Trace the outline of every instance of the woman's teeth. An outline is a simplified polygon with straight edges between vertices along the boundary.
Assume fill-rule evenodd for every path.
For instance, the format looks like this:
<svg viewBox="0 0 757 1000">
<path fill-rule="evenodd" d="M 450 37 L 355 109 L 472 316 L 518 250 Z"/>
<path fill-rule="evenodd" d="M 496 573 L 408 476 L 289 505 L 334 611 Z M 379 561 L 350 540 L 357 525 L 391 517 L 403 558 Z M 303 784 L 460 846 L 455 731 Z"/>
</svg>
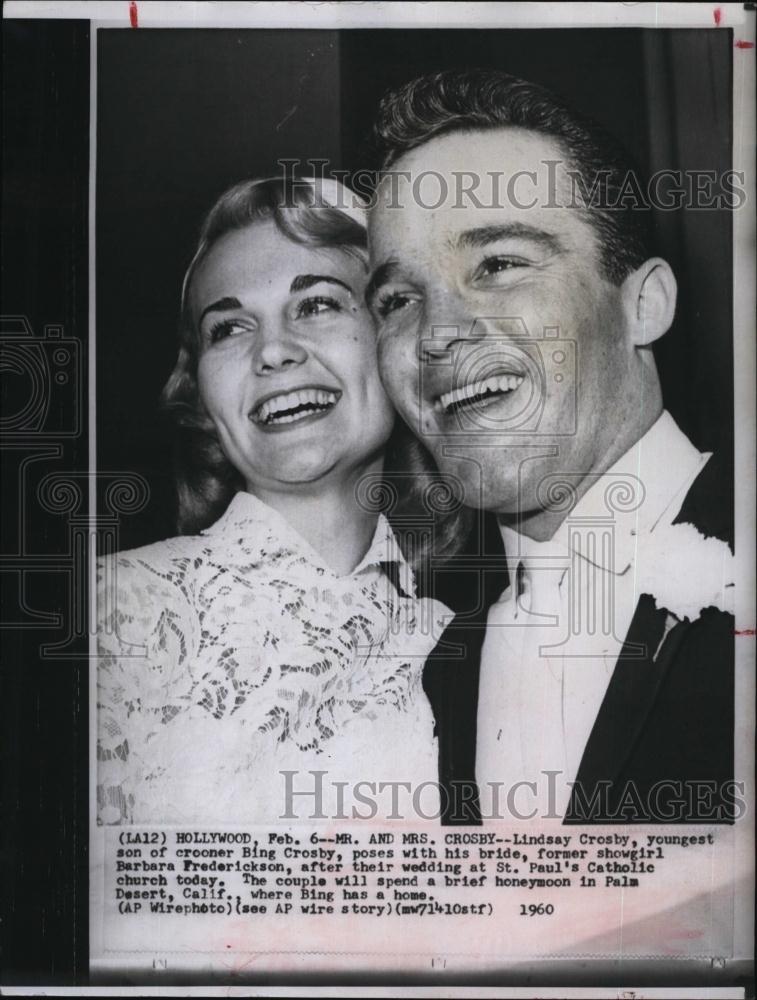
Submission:
<svg viewBox="0 0 757 1000">
<path fill-rule="evenodd" d="M 290 423 L 313 414 L 330 408 L 336 404 L 338 397 L 336 393 L 319 389 L 301 389 L 278 395 L 267 400 L 254 410 L 250 416 L 254 423 L 268 425 Z"/>
<path fill-rule="evenodd" d="M 438 400 L 438 405 L 447 412 L 473 402 L 477 402 L 489 396 L 509 392 L 519 387 L 524 380 L 524 376 L 512 375 L 500 375 L 481 380 L 475 381 L 454 389 L 441 395 Z"/>
</svg>

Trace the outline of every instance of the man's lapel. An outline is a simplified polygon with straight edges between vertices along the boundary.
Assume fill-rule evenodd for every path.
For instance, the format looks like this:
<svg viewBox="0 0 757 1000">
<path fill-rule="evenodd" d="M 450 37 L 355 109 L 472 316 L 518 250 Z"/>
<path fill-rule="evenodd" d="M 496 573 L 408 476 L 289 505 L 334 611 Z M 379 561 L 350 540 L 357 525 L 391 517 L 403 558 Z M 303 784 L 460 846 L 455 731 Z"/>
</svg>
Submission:
<svg viewBox="0 0 757 1000">
<path fill-rule="evenodd" d="M 585 749 L 576 780 L 582 787 L 586 796 L 590 796 L 598 781 L 616 782 L 632 757 L 638 750 L 638 742 L 662 683 L 673 662 L 681 643 L 691 626 L 690 622 L 678 622 L 666 633 L 667 611 L 657 608 L 651 595 L 642 594 L 607 691 Z M 713 536 L 728 541 L 733 548 L 733 523 L 732 472 L 723 459 L 713 456 L 693 483 L 673 524 L 687 522 L 695 525 L 704 537 Z M 640 644 L 645 648 L 643 657 L 633 656 L 633 644 Z M 569 814 L 576 805 L 573 793 Z"/>
<path fill-rule="evenodd" d="M 678 623 L 666 634 L 667 611 L 656 609 L 654 599 L 646 593 L 640 598 L 623 647 L 620 653 L 609 685 L 582 757 L 576 780 L 588 802 L 598 782 L 615 783 L 637 748 L 645 723 L 654 704 L 661 684 L 667 672 L 686 629 L 686 624 Z M 570 815 L 575 805 L 575 791 L 571 799 Z M 640 645 L 644 651 L 642 656 L 633 653 Z"/>
</svg>

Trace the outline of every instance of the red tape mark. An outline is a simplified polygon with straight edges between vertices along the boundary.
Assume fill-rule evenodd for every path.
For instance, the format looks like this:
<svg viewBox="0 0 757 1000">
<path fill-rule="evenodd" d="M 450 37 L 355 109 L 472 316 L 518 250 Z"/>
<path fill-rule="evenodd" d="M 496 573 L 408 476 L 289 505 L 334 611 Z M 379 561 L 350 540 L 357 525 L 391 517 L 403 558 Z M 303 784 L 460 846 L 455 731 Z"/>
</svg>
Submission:
<svg viewBox="0 0 757 1000">
<path fill-rule="evenodd" d="M 736 40 L 733 45 L 738 49 L 746 50 L 754 48 L 754 43 L 749 41 L 741 40 Z"/>
<path fill-rule="evenodd" d="M 713 17 L 715 25 L 719 26 L 721 22 L 722 12 L 718 6 L 713 12 Z"/>
<path fill-rule="evenodd" d="M 135 0 L 131 0 L 129 7 L 129 14 L 131 26 L 134 28 L 138 28 L 138 11 L 137 4 Z"/>
</svg>

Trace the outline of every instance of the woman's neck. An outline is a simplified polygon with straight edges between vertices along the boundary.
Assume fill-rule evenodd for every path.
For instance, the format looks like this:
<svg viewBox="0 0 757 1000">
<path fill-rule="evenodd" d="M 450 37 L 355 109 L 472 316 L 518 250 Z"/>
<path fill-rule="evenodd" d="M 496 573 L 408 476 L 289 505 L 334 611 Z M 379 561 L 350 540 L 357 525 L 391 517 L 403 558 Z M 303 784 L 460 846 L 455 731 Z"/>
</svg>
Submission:
<svg viewBox="0 0 757 1000">
<path fill-rule="evenodd" d="M 379 461 L 375 466 L 360 470 L 360 474 L 335 481 L 311 484 L 301 490 L 284 492 L 272 491 L 248 484 L 248 490 L 281 515 L 311 546 L 338 576 L 347 575 L 358 565 L 369 547 L 375 532 L 378 516 L 376 512 L 364 509 L 356 499 L 356 487 L 359 479 L 367 473 L 381 473 L 383 463 Z"/>
</svg>

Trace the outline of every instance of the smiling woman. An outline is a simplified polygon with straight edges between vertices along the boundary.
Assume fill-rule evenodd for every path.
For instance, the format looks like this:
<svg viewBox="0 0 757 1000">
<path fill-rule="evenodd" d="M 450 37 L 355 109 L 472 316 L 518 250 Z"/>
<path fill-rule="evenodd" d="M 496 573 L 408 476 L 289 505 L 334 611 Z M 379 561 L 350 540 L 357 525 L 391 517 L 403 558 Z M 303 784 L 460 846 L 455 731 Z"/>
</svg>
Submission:
<svg viewBox="0 0 757 1000">
<path fill-rule="evenodd" d="M 327 183 L 288 185 L 277 179 L 245 182 L 224 193 L 207 217 L 183 286 L 180 354 L 163 396 L 181 429 L 179 493 L 181 536 L 100 561 L 99 570 L 99 818 L 101 822 L 254 822 L 292 814 L 280 772 L 323 770 L 321 812 L 332 814 L 334 782 L 385 781 L 436 782 L 437 758 L 431 713 L 421 686 L 422 665 L 442 630 L 446 608 L 416 594 L 414 575 L 388 522 L 372 503 L 360 503 L 362 484 L 380 479 L 395 418 L 378 376 L 374 326 L 365 304 L 366 236 L 362 208 L 333 208 L 338 190 Z"/>
<path fill-rule="evenodd" d="M 228 233 L 217 241 L 196 270 L 189 292 L 189 309 L 195 321 L 199 343 L 198 384 L 199 394 L 226 455 L 244 478 L 247 489 L 264 500 L 301 493 L 307 486 L 321 493 L 357 474 L 379 471 L 383 450 L 394 424 L 394 414 L 377 374 L 374 327 L 362 299 L 367 272 L 363 260 L 336 247 L 314 248 L 291 242 L 271 219 Z"/>
<path fill-rule="evenodd" d="M 250 475 L 256 478 L 257 491 L 288 493 L 279 477 L 281 461 L 310 461 L 310 446 L 337 449 L 338 425 L 353 416 L 352 433 L 369 431 L 383 448 L 394 418 L 377 377 L 374 328 L 363 305 L 367 261 L 365 221 L 361 207 L 338 211 L 325 197 L 323 183 L 317 190 L 306 184 L 273 180 L 242 182 L 223 194 L 208 214 L 183 284 L 179 358 L 164 392 L 164 401 L 179 425 L 178 460 L 179 526 L 182 532 L 201 530 L 213 522 L 240 488 L 250 488 Z M 315 415 L 330 415 L 333 409 L 342 411 L 294 450 L 290 432 L 281 443 L 270 434 L 291 424 L 299 434 Z M 326 408 L 317 399 L 294 407 L 284 405 L 281 395 L 306 390 L 330 393 L 338 400 Z M 358 404 L 375 418 L 375 427 L 362 426 L 352 412 Z M 355 380 L 363 377 L 368 396 L 360 401 Z M 343 471 L 349 460 L 345 454 L 337 471 Z M 276 470 L 266 472 L 265 464 L 272 461 Z M 323 478 L 314 469 L 311 476 L 321 483 Z M 334 184 L 331 203 L 340 195 Z M 351 195 L 338 203 L 356 203 Z M 347 346 L 348 357 L 339 358 Z"/>
</svg>

